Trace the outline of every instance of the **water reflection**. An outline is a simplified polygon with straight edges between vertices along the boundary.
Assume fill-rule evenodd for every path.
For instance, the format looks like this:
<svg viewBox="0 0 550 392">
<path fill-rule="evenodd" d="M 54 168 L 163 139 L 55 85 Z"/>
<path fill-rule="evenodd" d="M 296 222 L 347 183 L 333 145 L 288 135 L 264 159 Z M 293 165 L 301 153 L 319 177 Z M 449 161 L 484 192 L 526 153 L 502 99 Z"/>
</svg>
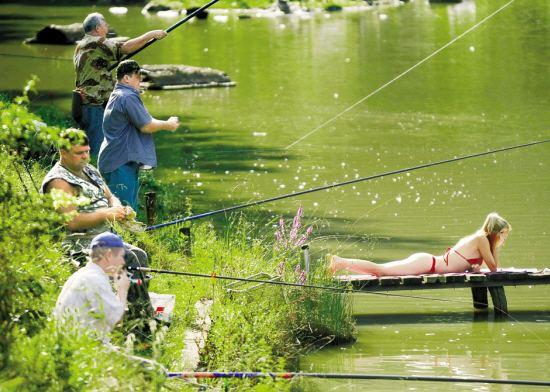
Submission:
<svg viewBox="0 0 550 392">
<path fill-rule="evenodd" d="M 447 10 L 449 21 L 450 31 L 452 35 L 457 35 L 463 32 L 466 28 L 475 24 L 476 22 L 476 4 L 474 0 L 463 0 L 461 3 L 455 4 L 447 6 Z"/>
</svg>

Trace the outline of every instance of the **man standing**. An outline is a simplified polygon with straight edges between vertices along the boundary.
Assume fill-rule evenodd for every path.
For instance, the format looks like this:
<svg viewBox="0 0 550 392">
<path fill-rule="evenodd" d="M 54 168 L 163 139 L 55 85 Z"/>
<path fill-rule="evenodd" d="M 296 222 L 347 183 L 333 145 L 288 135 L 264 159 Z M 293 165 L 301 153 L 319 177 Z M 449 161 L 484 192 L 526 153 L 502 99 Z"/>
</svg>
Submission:
<svg viewBox="0 0 550 392">
<path fill-rule="evenodd" d="M 91 245 L 91 260 L 82 268 L 73 274 L 64 285 L 56 303 L 54 315 L 58 320 L 76 322 L 80 327 L 87 328 L 96 332 L 100 338 L 107 339 L 109 334 L 117 323 L 121 320 L 125 310 L 130 281 L 124 269 L 124 244 L 120 237 L 110 232 L 106 232 L 93 238 Z M 113 279 L 116 293 L 111 287 L 109 278 Z"/>
<path fill-rule="evenodd" d="M 80 124 L 85 130 L 90 141 L 91 154 L 97 156 L 103 137 L 102 126 L 104 107 L 114 86 L 113 74 L 108 69 L 111 64 L 120 61 L 123 55 L 139 49 L 152 39 L 160 40 L 166 36 L 166 32 L 162 30 L 156 30 L 148 32 L 141 36 L 122 43 L 106 38 L 109 28 L 103 16 L 98 13 L 91 13 L 84 19 L 83 26 L 85 35 L 76 48 L 73 59 L 76 73 L 76 90 L 80 95 L 82 102 L 82 114 Z"/>
<path fill-rule="evenodd" d="M 124 203 L 137 210 L 138 184 L 138 174 L 140 166 L 156 167 L 157 163 L 156 153 L 152 134 L 162 130 L 175 131 L 179 126 L 179 121 L 177 117 L 171 117 L 165 121 L 153 118 L 144 106 L 139 94 L 139 89 L 141 78 L 139 64 L 133 60 L 125 60 L 120 63 L 116 72 L 118 81 L 106 107 L 103 123 L 104 140 L 101 146 L 98 161 L 98 167 L 115 195 Z"/>
</svg>

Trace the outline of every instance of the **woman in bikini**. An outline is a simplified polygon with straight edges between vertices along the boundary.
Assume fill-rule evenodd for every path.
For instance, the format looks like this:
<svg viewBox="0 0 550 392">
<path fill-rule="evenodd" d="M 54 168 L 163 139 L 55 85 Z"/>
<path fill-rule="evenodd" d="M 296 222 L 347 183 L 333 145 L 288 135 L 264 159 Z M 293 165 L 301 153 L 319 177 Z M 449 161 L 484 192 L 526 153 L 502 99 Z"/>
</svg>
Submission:
<svg viewBox="0 0 550 392">
<path fill-rule="evenodd" d="M 361 274 L 370 274 L 378 276 L 414 275 L 427 274 L 458 273 L 468 271 L 479 272 L 483 261 L 493 273 L 499 265 L 498 256 L 498 249 L 504 242 L 508 236 L 511 227 L 509 223 L 496 213 L 489 213 L 481 229 L 474 233 L 459 240 L 457 244 L 447 250 L 443 256 L 437 256 L 427 253 L 416 253 L 405 259 L 381 264 L 359 259 L 350 259 L 333 255 L 330 260 L 329 271 L 333 274 L 341 270 L 345 270 Z"/>
</svg>

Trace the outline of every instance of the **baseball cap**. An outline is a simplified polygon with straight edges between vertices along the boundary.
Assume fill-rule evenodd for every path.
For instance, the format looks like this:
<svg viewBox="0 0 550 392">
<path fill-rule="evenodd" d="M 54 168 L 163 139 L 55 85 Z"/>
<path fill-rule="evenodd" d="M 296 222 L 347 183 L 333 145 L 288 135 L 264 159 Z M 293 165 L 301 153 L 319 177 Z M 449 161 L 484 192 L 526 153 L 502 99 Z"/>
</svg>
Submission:
<svg viewBox="0 0 550 392">
<path fill-rule="evenodd" d="M 109 232 L 105 232 L 100 234 L 93 238 L 90 247 L 92 249 L 98 247 L 112 247 L 110 248 L 119 247 L 124 247 L 124 243 L 121 238 L 117 235 L 113 233 Z"/>
</svg>

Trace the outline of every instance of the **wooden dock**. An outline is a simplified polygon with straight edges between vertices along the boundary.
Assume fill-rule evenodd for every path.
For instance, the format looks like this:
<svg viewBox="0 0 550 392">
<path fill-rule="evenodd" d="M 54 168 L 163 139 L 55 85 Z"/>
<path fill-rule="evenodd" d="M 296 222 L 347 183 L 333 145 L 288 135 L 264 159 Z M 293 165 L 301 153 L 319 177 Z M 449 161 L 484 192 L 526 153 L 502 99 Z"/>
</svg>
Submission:
<svg viewBox="0 0 550 392">
<path fill-rule="evenodd" d="M 488 291 L 491 296 L 495 313 L 508 313 L 507 302 L 504 289 L 505 286 L 536 285 L 545 285 L 550 284 L 550 269 L 546 268 L 542 270 L 533 268 L 527 269 L 519 269 L 511 268 L 496 272 L 482 271 L 482 273 L 463 273 L 397 276 L 375 277 L 371 275 L 340 275 L 335 278 L 341 282 L 349 282 L 355 290 L 370 292 L 385 292 L 401 290 L 421 290 L 463 288 L 470 288 L 472 292 L 473 304 L 475 309 L 488 309 Z"/>
</svg>

